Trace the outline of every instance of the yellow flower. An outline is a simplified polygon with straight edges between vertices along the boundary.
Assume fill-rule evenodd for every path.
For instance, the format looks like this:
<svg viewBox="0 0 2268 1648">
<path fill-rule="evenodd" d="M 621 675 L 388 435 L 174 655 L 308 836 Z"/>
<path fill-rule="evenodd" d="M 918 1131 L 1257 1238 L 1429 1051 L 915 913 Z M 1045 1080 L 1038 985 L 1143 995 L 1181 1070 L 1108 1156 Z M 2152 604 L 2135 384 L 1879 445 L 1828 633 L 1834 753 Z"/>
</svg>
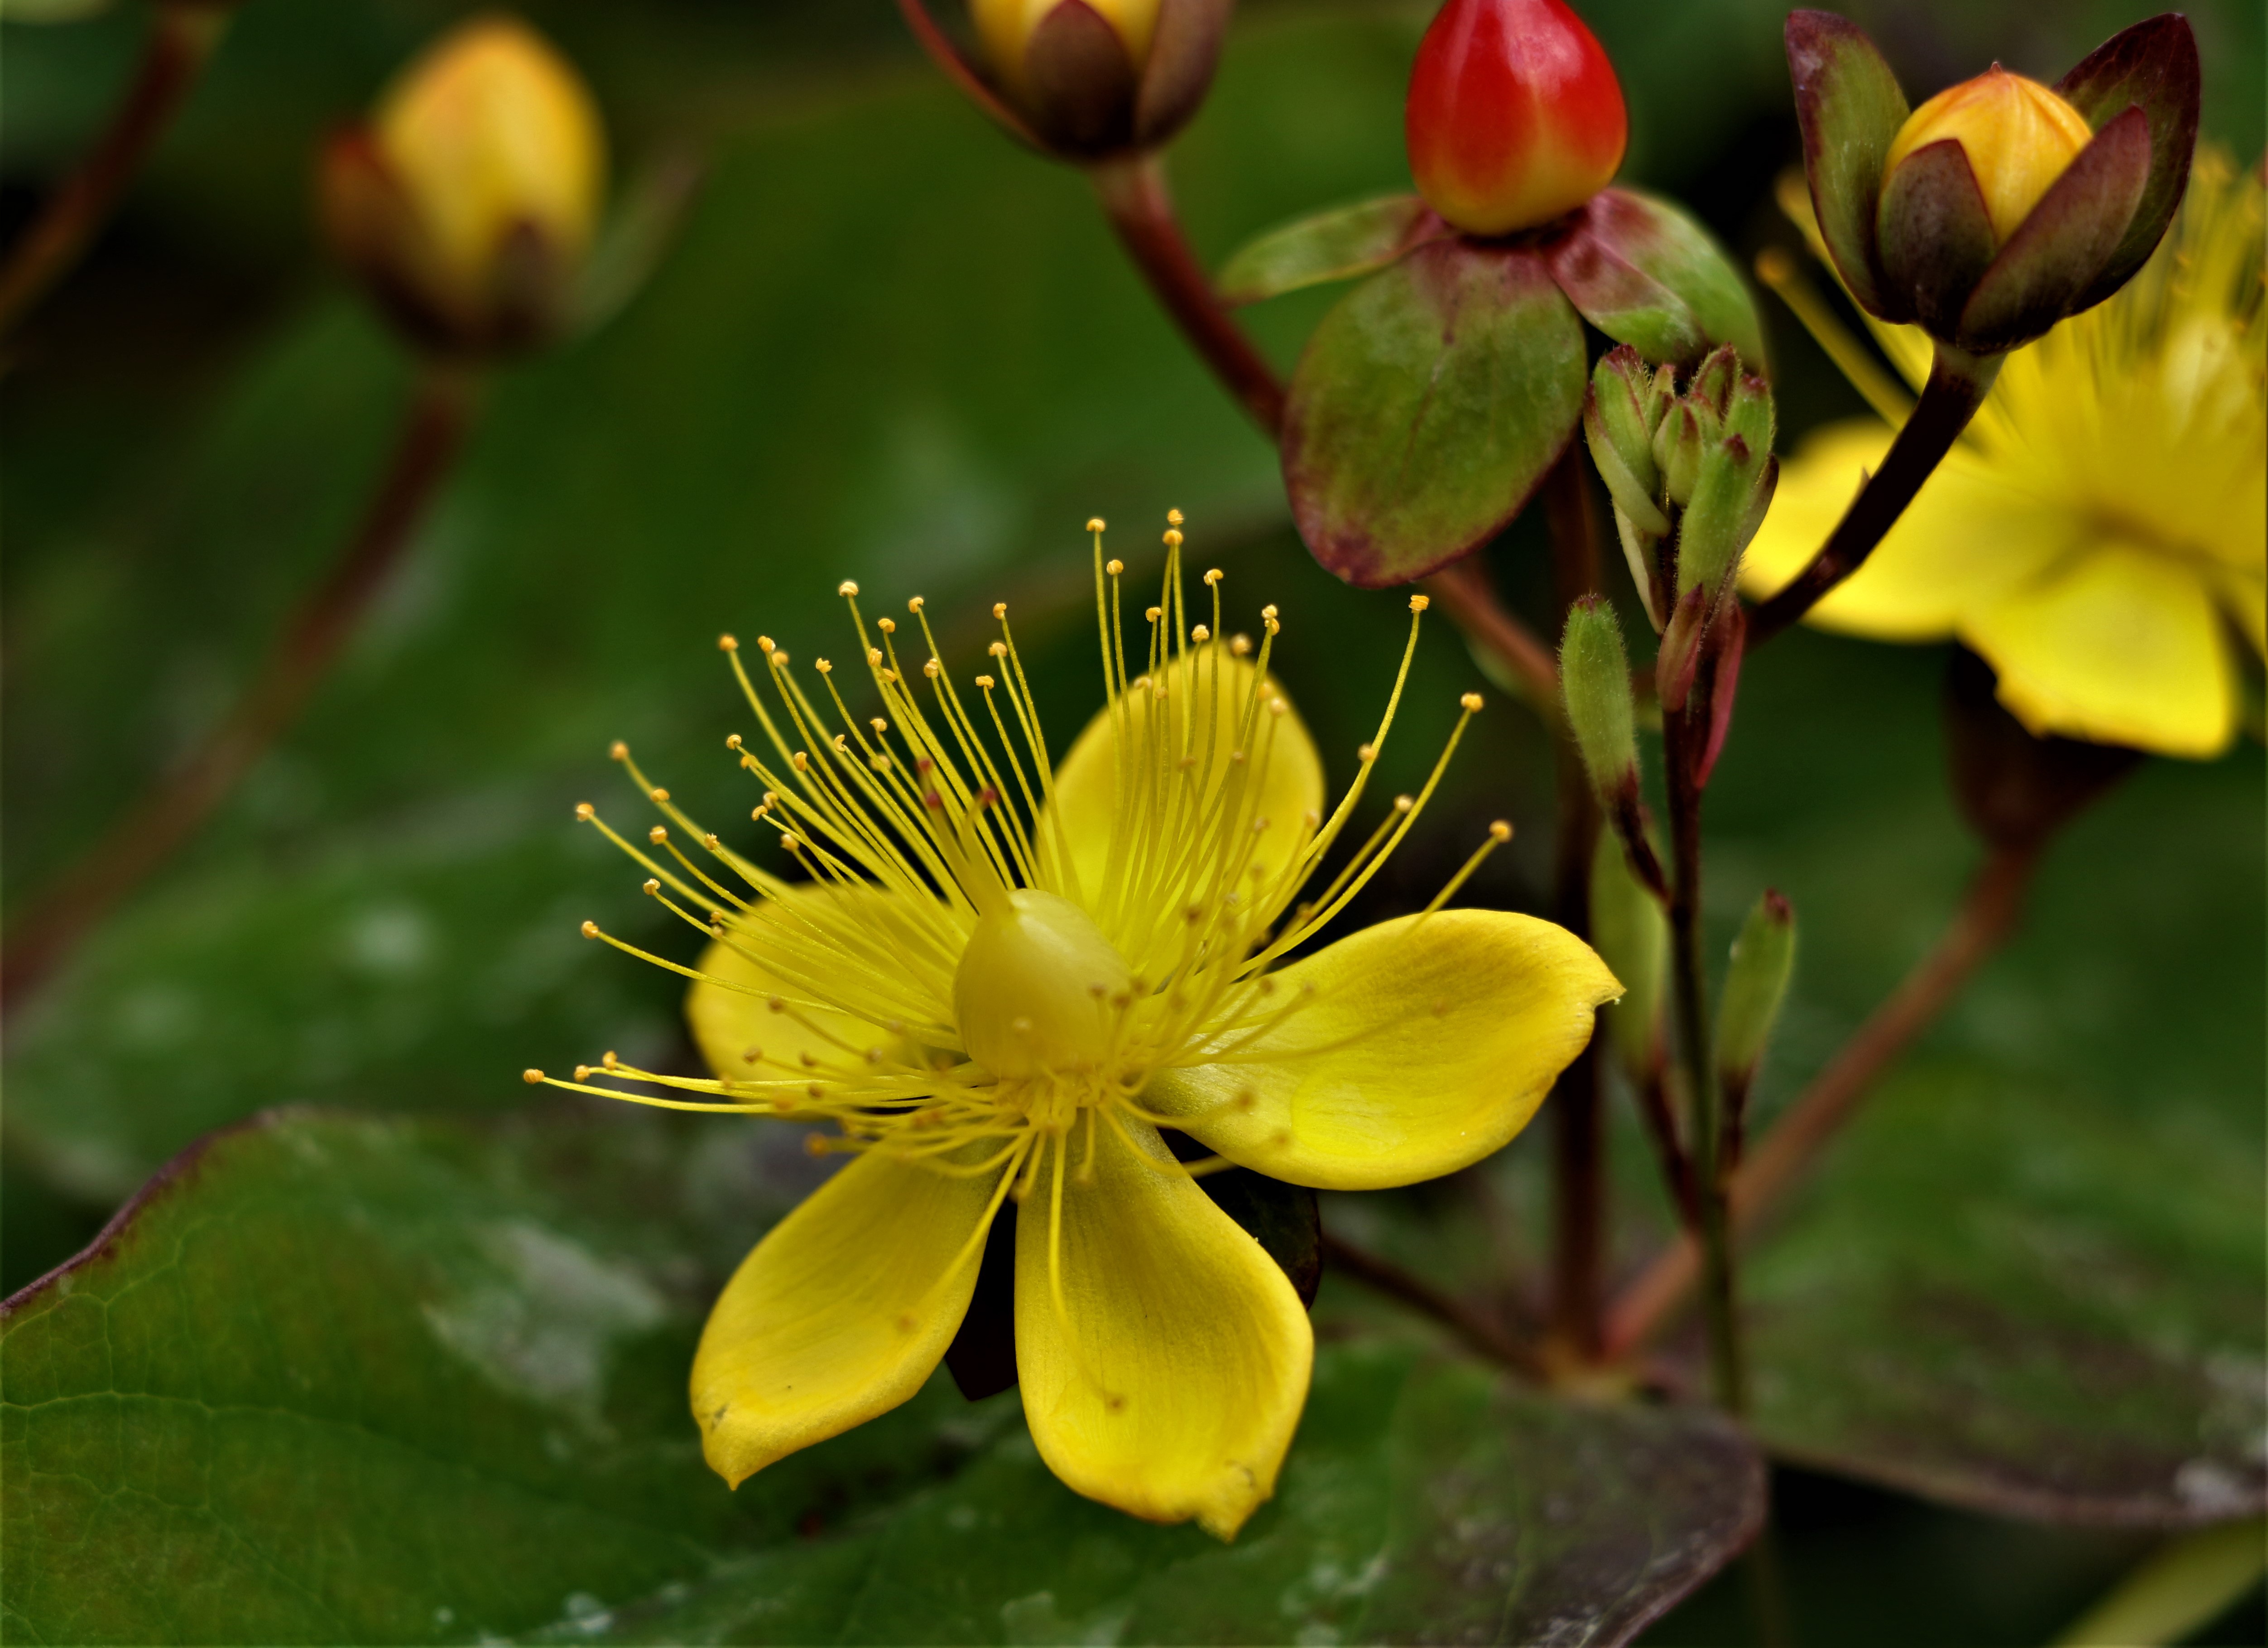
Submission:
<svg viewBox="0 0 2268 1648">
<path fill-rule="evenodd" d="M 684 1097 L 554 1082 L 643 1102 L 832 1124 L 811 1142 L 854 1158 L 755 1246 L 718 1301 L 694 1363 L 691 1398 L 710 1465 L 731 1482 L 906 1401 L 933 1373 L 968 1310 L 991 1219 L 1017 1199 L 1014 1326 L 1025 1415 L 1042 1457 L 1075 1491 L 1160 1523 L 1192 1519 L 1226 1540 L 1270 1494 L 1305 1399 L 1314 1348 L 1308 1319 L 1283 1270 L 1198 1186 L 1159 1132 L 1178 1128 L 1230 1164 L 1319 1188 L 1388 1187 L 1454 1171 L 1497 1150 L 1524 1126 L 1620 987 L 1587 944 L 1526 915 L 1440 906 L 1507 830 L 1499 824 L 1430 907 L 1291 958 L 1359 891 L 1409 831 L 1480 700 L 1471 693 L 1437 766 L 1321 889 L 1297 898 L 1350 819 L 1395 714 L 1418 632 L 1353 784 L 1326 817 L 1320 757 L 1268 668 L 1278 614 L 1263 608 L 1260 646 L 1222 632 L 1220 574 L 1206 573 L 1210 622 L 1189 622 L 1172 531 L 1163 595 L 1130 654 L 1119 629 L 1122 564 L 1104 560 L 1097 521 L 1094 569 L 1108 705 L 1056 765 L 1005 617 L 971 696 L 944 669 L 920 600 L 909 603 L 918 638 L 860 614 L 855 585 L 843 585 L 879 715 L 853 714 L 828 660 L 801 670 L 767 637 L 755 681 L 725 637 L 760 735 L 726 741 L 762 790 L 754 815 L 808 879 L 788 881 L 705 832 L 630 765 L 668 821 L 638 843 L 599 825 L 651 870 L 647 889 L 712 940 L 691 977 L 687 1011 L 713 1080 L 602 1066 Z"/>
<path fill-rule="evenodd" d="M 2263 191 L 2258 178 L 2201 149 L 2178 219 L 2151 260 L 2117 295 L 2011 354 L 1970 430 L 1864 565 L 1808 615 L 1821 626 L 1893 641 L 1957 637 L 1992 664 L 2001 702 L 2036 735 L 2061 735 L 2196 758 L 2220 753 L 2236 735 L 2243 660 L 2262 657 L 2268 590 L 2268 328 L 2262 318 Z M 1745 590 L 1761 599 L 1787 583 L 1820 545 L 1893 437 L 1889 423 L 1862 418 L 1815 432 L 1782 471 L 1778 496 L 1742 568 Z M 1929 344 L 1916 329 L 1872 328 L 1898 368 L 1918 386 L 1928 368 Z"/>
</svg>

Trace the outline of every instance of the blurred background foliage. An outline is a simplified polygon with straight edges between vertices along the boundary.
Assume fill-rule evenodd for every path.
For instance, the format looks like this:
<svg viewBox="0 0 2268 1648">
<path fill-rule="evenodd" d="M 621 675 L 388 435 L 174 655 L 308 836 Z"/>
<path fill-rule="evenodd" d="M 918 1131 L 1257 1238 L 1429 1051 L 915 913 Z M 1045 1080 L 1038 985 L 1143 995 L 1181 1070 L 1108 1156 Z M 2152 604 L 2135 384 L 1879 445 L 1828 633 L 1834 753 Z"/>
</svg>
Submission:
<svg viewBox="0 0 2268 1648">
<path fill-rule="evenodd" d="M 1285 608 L 1284 674 L 1341 780 L 1390 679 L 1401 597 L 1337 587 L 1290 537 L 1273 455 L 1156 314 L 1075 175 L 1014 151 L 919 63 L 887 0 L 558 0 L 522 8 L 590 77 L 610 123 L 618 180 L 689 147 L 711 167 L 680 243 L 633 305 L 597 336 L 505 373 L 409 565 L 312 710 L 206 832 L 8 1027 L 4 1269 L 11 1290 L 66 1257 L 152 1169 L 209 1129 L 285 1103 L 466 1116 L 526 1106 L 518 1069 L 620 1051 L 660 1067 L 686 1060 L 672 979 L 584 943 L 580 919 L 677 950 L 626 864 L 569 816 L 580 798 L 637 811 L 605 745 L 618 735 L 699 816 L 747 805 L 720 741 L 743 721 L 714 636 L 771 632 L 806 657 L 843 644 L 838 578 L 883 602 L 920 592 L 968 656 L 992 599 L 1012 601 L 1059 740 L 1096 706 L 1080 521 L 1099 512 L 1138 568 L 1173 505 L 1239 611 Z M 2264 830 L 2259 749 L 2210 767 L 2154 761 L 2053 850 L 2029 930 L 1931 1034 L 1755 1269 L 1767 1435 L 1792 1461 L 1779 1482 L 1800 1610 L 1817 1641 L 2038 1641 L 2148 1546 L 2148 1532 L 2039 1526 L 2043 1459 L 2099 1497 L 2085 1520 L 2161 1525 L 2187 1450 L 2225 1474 L 2260 1447 Z M 316 250 L 308 207 L 313 145 L 462 7 L 431 0 L 247 0 L 211 71 L 88 264 L 15 341 L 0 395 L 6 809 L 0 893 L 19 904 L 212 721 L 363 506 L 409 384 L 407 363 Z M 1942 787 L 1936 703 L 1942 655 L 1799 634 L 1754 667 L 1712 803 L 1711 905 L 1724 935 L 1766 881 L 1791 894 L 1805 924 L 1796 992 L 1758 1096 L 1768 1118 L 1930 942 L 1975 859 Z M 1322 204 L 1404 187 L 1399 100 L 1425 7 L 1278 3 L 1244 7 L 1211 102 L 1169 162 L 1193 237 L 1215 262 L 1258 229 Z M 1740 254 L 1793 240 L 1769 192 L 1794 152 L 1776 0 L 1601 0 L 1582 8 L 1619 66 L 1633 114 L 1629 178 L 1684 199 Z M 1420 905 L 1492 816 L 1522 830 L 1469 896 L 1522 909 L 1548 903 L 1550 760 L 1531 715 L 1499 700 L 1368 913 Z M 145 26 L 131 4 L 92 20 L 0 33 L 0 211 L 17 225 L 107 110 Z M 1851 4 L 1914 88 L 1947 84 L 1993 58 L 2049 79 L 2136 13 L 2108 0 Z M 1327 1218 L 1410 1262 L 1477 1276 L 1493 1252 L 1533 1272 L 1545 1214 L 1539 1137 L 1462 1182 L 1327 1208 Z M 2206 135 L 2249 162 L 2263 144 L 2264 14 L 2250 0 L 2198 6 Z M 1476 665 L 1433 625 L 1379 794 L 1419 777 Z M 1786 434 L 1860 405 L 1779 308 L 1766 307 Z M 1616 1267 L 1635 1267 L 1668 1228 L 1642 1142 L 1624 1128 Z M 1491 551 L 1500 583 L 1543 626 L 1549 573 L 1528 522 Z M 1721 1584 L 1656 1629 L 1662 1641 L 1730 1640 L 1742 1617 Z M 1267 306 L 1256 325 L 1286 364 L 1332 292 Z M 1324 1319 L 1386 1326 L 1379 1306 L 1333 1289 Z M 2202 1641 L 2261 1641 L 2257 1597 Z"/>
</svg>

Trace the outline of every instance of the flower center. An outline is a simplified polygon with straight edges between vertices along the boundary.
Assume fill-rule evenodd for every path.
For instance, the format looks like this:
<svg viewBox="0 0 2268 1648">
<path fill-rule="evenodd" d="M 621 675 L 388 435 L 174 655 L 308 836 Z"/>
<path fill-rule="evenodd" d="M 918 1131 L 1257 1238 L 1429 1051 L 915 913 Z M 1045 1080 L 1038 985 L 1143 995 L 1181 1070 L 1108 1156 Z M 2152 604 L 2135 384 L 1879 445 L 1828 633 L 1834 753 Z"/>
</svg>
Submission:
<svg viewBox="0 0 2268 1648">
<path fill-rule="evenodd" d="M 957 968 L 954 987 L 954 1016 L 969 1058 L 1005 1080 L 1092 1071 L 1108 1058 L 1131 979 L 1128 965 L 1088 915 L 1074 903 L 1055 893 L 1025 888 L 1007 894 L 1004 903 L 979 919 Z"/>
</svg>

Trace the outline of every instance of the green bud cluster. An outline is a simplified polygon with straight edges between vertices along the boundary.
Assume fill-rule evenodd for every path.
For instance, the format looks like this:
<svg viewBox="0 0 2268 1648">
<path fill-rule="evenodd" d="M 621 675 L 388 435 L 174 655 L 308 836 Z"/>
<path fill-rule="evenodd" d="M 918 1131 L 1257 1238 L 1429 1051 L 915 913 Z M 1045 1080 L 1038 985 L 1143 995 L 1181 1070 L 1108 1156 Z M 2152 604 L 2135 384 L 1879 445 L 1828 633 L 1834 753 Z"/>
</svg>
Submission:
<svg viewBox="0 0 2268 1648">
<path fill-rule="evenodd" d="M 1741 556 L 1761 526 L 1776 485 L 1775 414 L 1771 390 L 1762 378 L 1744 372 L 1730 345 L 1711 353 L 1680 394 L 1673 367 L 1648 368 L 1634 349 L 1624 344 L 1598 362 L 1584 408 L 1587 441 L 1611 496 L 1617 532 L 1652 623 L 1664 634 L 1662 680 L 1687 680 L 1702 636 L 1734 584 Z"/>
</svg>

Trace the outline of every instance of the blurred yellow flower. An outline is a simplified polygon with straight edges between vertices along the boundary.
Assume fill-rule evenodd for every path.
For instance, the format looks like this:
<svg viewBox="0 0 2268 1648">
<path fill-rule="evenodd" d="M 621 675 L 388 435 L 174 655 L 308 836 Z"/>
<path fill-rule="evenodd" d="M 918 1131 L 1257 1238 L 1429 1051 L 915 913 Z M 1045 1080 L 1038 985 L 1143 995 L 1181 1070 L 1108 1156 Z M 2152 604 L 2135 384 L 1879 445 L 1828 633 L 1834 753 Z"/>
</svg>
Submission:
<svg viewBox="0 0 2268 1648">
<path fill-rule="evenodd" d="M 2268 328 L 2263 321 L 2263 187 L 2210 149 L 2199 150 L 2185 202 L 2164 243 L 2124 291 L 2010 355 L 1972 427 L 1866 564 L 1808 615 L 1820 626 L 1895 641 L 1958 637 L 1994 667 L 2001 701 L 2029 729 L 2197 758 L 2222 752 L 2238 731 L 2241 671 L 2268 650 Z M 1778 496 L 1742 570 L 1744 590 L 1760 600 L 1787 583 L 1815 551 L 1892 440 L 1891 425 L 1872 418 L 1832 425 L 1813 434 L 1783 469 Z M 1931 345 L 1918 329 L 1869 324 L 1891 360 L 1918 386 L 1927 371 Z"/>
<path fill-rule="evenodd" d="M 1426 912 L 1383 922 L 1295 961 L 1286 958 L 1346 906 L 1407 833 L 1464 728 L 1461 718 L 1423 794 L 1403 798 L 1322 890 L 1292 904 L 1351 817 L 1398 703 L 1411 650 L 1355 781 L 1326 817 L 1319 755 L 1268 669 L 1278 616 L 1264 608 L 1260 646 L 1222 633 L 1219 573 L 1206 573 L 1210 622 L 1190 622 L 1172 547 L 1162 594 L 1130 658 L 1120 632 L 1121 563 L 1104 560 L 1096 521 L 1095 582 L 1108 704 L 1056 765 L 1002 606 L 993 668 L 967 697 L 943 667 L 920 601 L 912 649 L 887 617 L 869 624 L 845 584 L 865 669 L 885 714 L 852 715 L 828 660 L 800 675 L 769 637 L 757 641 L 772 707 L 725 639 L 762 736 L 727 742 L 763 789 L 755 813 L 810 879 L 789 883 L 719 842 L 630 766 L 669 822 L 636 842 L 600 826 L 651 870 L 647 889 L 712 941 L 691 977 L 688 1016 L 714 1079 L 671 1078 L 608 1060 L 556 1084 L 655 1104 L 832 1124 L 811 1142 L 855 1158 L 756 1245 L 719 1298 L 696 1356 L 691 1398 L 710 1465 L 732 1482 L 907 1400 L 935 1371 L 967 1312 L 992 1218 L 1015 1198 L 1015 1349 L 1027 1424 L 1049 1468 L 1079 1493 L 1161 1523 L 1192 1519 L 1226 1540 L 1270 1494 L 1307 1391 L 1314 1340 L 1302 1304 L 1278 1263 L 1204 1194 L 1159 1132 L 1178 1128 L 1231 1164 L 1314 1187 L 1381 1188 L 1452 1171 L 1496 1150 L 1524 1126 L 1620 987 L 1587 944 L 1539 919 L 1440 905 L 1506 831 L 1499 824 Z M 686 1094 L 675 1099 L 593 1084 L 602 1071 Z"/>
</svg>

